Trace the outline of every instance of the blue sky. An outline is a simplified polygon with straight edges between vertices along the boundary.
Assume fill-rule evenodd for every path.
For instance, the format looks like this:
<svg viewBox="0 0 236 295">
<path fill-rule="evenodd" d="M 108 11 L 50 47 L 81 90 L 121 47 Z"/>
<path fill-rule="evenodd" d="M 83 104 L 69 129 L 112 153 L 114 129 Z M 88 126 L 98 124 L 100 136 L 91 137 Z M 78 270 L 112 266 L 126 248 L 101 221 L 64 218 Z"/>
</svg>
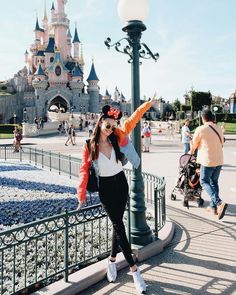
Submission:
<svg viewBox="0 0 236 295">
<path fill-rule="evenodd" d="M 161 58 L 156 62 L 149 60 L 144 60 L 140 69 L 141 77 L 141 95 L 151 96 L 156 89 L 158 94 L 171 102 L 178 97 L 182 101 L 184 93 L 194 87 L 195 90 L 204 91 L 210 90 L 214 95 L 220 95 L 226 98 L 236 89 L 236 0 L 150 0 L 150 14 L 145 23 L 147 30 L 143 33 L 142 40 L 155 52 L 159 52 Z M 114 92 L 115 86 L 124 93 L 125 97 L 130 98 L 130 66 L 127 62 L 127 57 L 113 50 L 107 50 L 103 41 L 109 36 L 114 42 L 125 36 L 122 30 L 122 24 L 117 13 L 117 0 L 68 0 L 66 7 L 66 13 L 71 22 L 71 30 L 73 35 L 75 22 L 77 22 L 79 37 L 83 43 L 85 62 L 85 79 L 87 79 L 91 65 L 91 60 L 94 56 L 96 72 L 100 80 L 101 94 L 105 93 L 106 87 L 110 93 Z M 0 11 L 0 80 L 7 79 L 24 66 L 24 53 L 33 41 L 36 12 L 37 10 L 40 21 L 43 17 L 44 5 L 44 0 L 36 0 L 6 1 L 0 0 L 4 3 Z M 51 7 L 51 0 L 46 0 L 48 15 Z"/>
</svg>

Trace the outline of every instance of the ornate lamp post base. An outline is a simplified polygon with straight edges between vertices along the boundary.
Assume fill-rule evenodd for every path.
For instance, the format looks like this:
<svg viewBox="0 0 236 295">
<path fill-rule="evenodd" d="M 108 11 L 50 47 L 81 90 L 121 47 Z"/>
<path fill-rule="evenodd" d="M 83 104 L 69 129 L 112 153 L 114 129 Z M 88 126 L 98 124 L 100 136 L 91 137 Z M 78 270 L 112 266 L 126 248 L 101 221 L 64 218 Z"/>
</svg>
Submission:
<svg viewBox="0 0 236 295">
<path fill-rule="evenodd" d="M 131 179 L 131 183 L 130 206 L 130 222 L 131 220 L 130 236 L 132 245 L 136 248 L 140 248 L 152 242 L 152 233 L 149 227 L 146 222 L 146 216 L 145 214 L 146 208 L 144 200 L 144 184 L 141 172 L 141 168 L 137 169 L 139 170 L 134 169 L 133 174 Z"/>
</svg>

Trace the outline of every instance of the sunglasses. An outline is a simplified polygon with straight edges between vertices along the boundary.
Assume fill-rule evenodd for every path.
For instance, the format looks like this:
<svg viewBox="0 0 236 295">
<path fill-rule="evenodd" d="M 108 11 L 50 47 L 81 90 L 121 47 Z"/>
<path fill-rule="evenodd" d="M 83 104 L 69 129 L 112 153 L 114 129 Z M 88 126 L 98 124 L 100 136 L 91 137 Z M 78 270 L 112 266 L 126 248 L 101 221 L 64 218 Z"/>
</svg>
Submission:
<svg viewBox="0 0 236 295">
<path fill-rule="evenodd" d="M 117 127 L 108 123 L 105 125 L 105 128 L 108 130 L 112 129 L 110 130 L 115 131 L 116 128 Z"/>
</svg>

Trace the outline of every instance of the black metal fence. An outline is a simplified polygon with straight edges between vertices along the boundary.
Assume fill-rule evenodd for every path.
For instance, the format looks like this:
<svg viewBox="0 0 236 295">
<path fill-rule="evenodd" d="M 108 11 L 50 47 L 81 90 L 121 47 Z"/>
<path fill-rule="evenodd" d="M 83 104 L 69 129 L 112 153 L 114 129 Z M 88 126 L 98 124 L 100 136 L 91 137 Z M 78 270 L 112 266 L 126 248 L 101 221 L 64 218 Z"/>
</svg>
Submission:
<svg viewBox="0 0 236 295">
<path fill-rule="evenodd" d="M 77 270 L 85 264 L 94 262 L 108 253 L 111 247 L 112 226 L 100 204 L 96 204 L 85 208 L 79 211 L 71 211 L 12 228 L 0 232 L 0 285 L 1 295 L 15 294 L 27 288 L 33 288 L 41 283 L 48 284 L 64 276 L 67 282 L 69 272 Z M 56 153 L 39 150 L 35 148 L 25 147 L 17 153 L 13 153 L 12 147 L 6 146 L 0 146 L 0 160 L 17 160 L 27 162 L 37 166 L 58 172 L 60 174 L 65 174 L 70 177 L 78 177 L 81 160 L 77 158 Z M 153 209 L 153 219 L 147 221 L 154 234 L 154 238 L 158 238 L 158 231 L 164 226 L 166 218 L 165 203 L 165 183 L 164 179 L 147 173 L 143 173 L 144 184 L 145 188 L 145 200 Z M 128 182 L 130 184 L 133 171 L 125 169 Z M 125 219 L 126 224 L 129 225 L 129 212 L 127 212 Z"/>
</svg>

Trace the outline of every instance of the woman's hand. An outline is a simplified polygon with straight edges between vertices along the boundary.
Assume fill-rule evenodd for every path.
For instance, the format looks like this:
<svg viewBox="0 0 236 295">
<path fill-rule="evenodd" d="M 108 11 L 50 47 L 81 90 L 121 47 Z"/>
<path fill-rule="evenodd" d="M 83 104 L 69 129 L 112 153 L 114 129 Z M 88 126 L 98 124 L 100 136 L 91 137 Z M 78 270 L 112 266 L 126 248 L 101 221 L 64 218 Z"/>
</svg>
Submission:
<svg viewBox="0 0 236 295">
<path fill-rule="evenodd" d="M 157 97 L 156 99 L 157 94 L 156 91 L 150 101 L 151 105 L 154 106 L 157 104 Z"/>
<path fill-rule="evenodd" d="M 79 201 L 78 205 L 77 210 L 80 210 L 82 208 L 84 201 Z"/>
</svg>

